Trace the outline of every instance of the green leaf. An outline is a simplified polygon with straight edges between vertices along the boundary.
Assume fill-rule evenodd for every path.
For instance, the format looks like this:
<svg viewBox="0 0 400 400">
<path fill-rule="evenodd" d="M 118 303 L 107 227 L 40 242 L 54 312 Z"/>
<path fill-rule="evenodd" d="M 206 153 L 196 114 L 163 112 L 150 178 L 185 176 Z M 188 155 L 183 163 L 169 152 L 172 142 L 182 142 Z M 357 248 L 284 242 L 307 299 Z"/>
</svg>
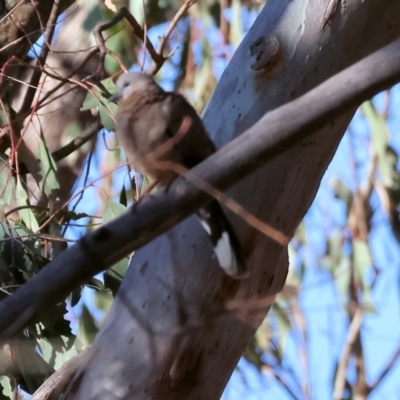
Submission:
<svg viewBox="0 0 400 400">
<path fill-rule="evenodd" d="M 112 305 L 114 300 L 114 297 L 111 291 L 112 290 L 104 290 L 100 291 L 95 292 L 95 303 L 96 307 L 102 311 L 103 311 L 104 315 L 105 316 L 106 316 L 111 308 Z"/>
<path fill-rule="evenodd" d="M 75 341 L 75 336 L 65 336 L 61 335 L 53 338 L 44 338 L 38 339 L 38 344 L 42 355 L 45 361 L 52 365 L 52 367 L 56 370 L 62 366 L 69 360 L 73 357 L 79 353 L 74 345 Z"/>
<path fill-rule="evenodd" d="M 307 243 L 307 237 L 306 226 L 303 220 L 298 227 L 295 232 L 295 238 L 300 245 L 306 245 Z"/>
<path fill-rule="evenodd" d="M 109 222 L 113 220 L 124 213 L 125 212 L 127 208 L 123 205 L 119 203 L 112 201 L 108 201 L 105 206 L 104 208 L 103 215 L 103 222 L 104 224 Z"/>
<path fill-rule="evenodd" d="M 16 399 L 19 397 L 18 396 L 15 389 L 16 389 L 11 383 L 10 378 L 4 375 L 0 376 L 0 384 L 2 388 L 2 390 L 0 396 L 0 400 L 5 400 Z"/>
<path fill-rule="evenodd" d="M 106 130 L 111 131 L 115 131 L 115 123 L 113 117 L 116 113 L 117 109 L 117 105 L 113 103 L 108 103 L 106 107 L 103 103 L 99 103 L 99 108 L 100 118 L 103 125 Z"/>
<path fill-rule="evenodd" d="M 283 352 L 286 344 L 287 336 L 291 329 L 291 322 L 288 316 L 287 311 L 280 306 L 276 301 L 272 307 L 277 323 L 278 336 L 279 346 Z"/>
<path fill-rule="evenodd" d="M 230 27 L 230 42 L 236 47 L 238 47 L 241 41 L 243 36 L 242 17 L 242 7 L 241 0 L 232 0 L 232 4 L 233 18 Z"/>
<path fill-rule="evenodd" d="M 79 325 L 79 332 L 77 337 L 84 346 L 88 347 L 92 344 L 97 333 L 98 329 L 95 322 L 93 317 L 85 305 L 82 305 L 82 314 L 80 318 Z"/>
<path fill-rule="evenodd" d="M 120 193 L 119 199 L 119 203 L 124 206 L 127 207 L 127 202 L 128 204 L 127 197 L 127 192 L 124 184 L 123 186 Z"/>
<path fill-rule="evenodd" d="M 368 243 L 362 240 L 354 239 L 353 242 L 353 265 L 356 279 L 364 286 L 365 278 L 365 273 L 368 268 L 372 266 L 372 261 L 369 249 Z"/>
<path fill-rule="evenodd" d="M 362 294 L 363 300 L 362 305 L 363 311 L 367 314 L 371 315 L 375 315 L 377 314 L 377 310 L 374 302 L 372 298 L 372 294 L 371 289 L 370 287 L 364 287 L 363 293 Z"/>
<path fill-rule="evenodd" d="M 361 107 L 361 110 L 370 125 L 373 146 L 378 158 L 378 168 L 381 176 L 382 182 L 385 187 L 392 187 L 392 169 L 389 161 L 386 156 L 387 148 L 390 135 L 385 118 L 379 113 L 377 111 L 371 100 L 363 103 Z"/>
<path fill-rule="evenodd" d="M 84 101 L 80 109 L 80 111 L 85 111 L 93 109 L 98 107 L 99 103 L 99 98 L 94 96 L 92 93 L 88 92 Z M 92 90 L 96 92 L 96 90 L 94 89 Z"/>
<path fill-rule="evenodd" d="M 340 264 L 336 268 L 334 274 L 335 282 L 337 287 L 340 299 L 340 304 L 344 305 L 348 303 L 347 302 L 349 297 L 349 289 L 351 274 L 351 269 L 350 262 L 349 258 L 343 257 Z"/>
<path fill-rule="evenodd" d="M 328 238 L 326 253 L 325 258 L 328 258 L 330 267 L 331 267 L 330 272 L 334 273 L 337 267 L 340 267 L 342 262 L 343 256 L 343 237 L 341 233 L 337 231 L 332 233 Z"/>
<path fill-rule="evenodd" d="M 4 211 L 6 207 L 10 205 L 11 198 L 14 191 L 14 179 L 12 179 L 12 172 L 7 162 L 8 157 L 4 154 L 0 152 L 0 211 Z"/>
<path fill-rule="evenodd" d="M 344 184 L 345 183 L 335 177 L 331 180 L 330 185 L 330 186 L 334 191 L 335 197 L 343 201 L 345 204 L 347 208 L 346 213 L 349 214 L 351 205 L 353 200 L 353 194 L 351 190 Z"/>
<path fill-rule="evenodd" d="M 17 177 L 16 191 L 15 193 L 18 207 L 23 207 L 17 211 L 21 219 L 30 230 L 34 232 L 38 232 L 39 226 L 35 216 L 29 206 L 29 201 L 27 192 L 23 183 L 19 177 Z"/>
<path fill-rule="evenodd" d="M 27 227 L 21 223 L 17 222 L 10 233 L 11 237 L 18 237 L 18 242 L 22 245 L 22 249 L 21 253 L 24 260 L 23 265 L 20 261 L 17 265 L 19 266 L 20 270 L 28 274 L 27 279 L 33 275 L 39 272 L 39 270 L 47 264 L 49 260 L 42 256 L 40 238 L 31 230 Z"/>
<path fill-rule="evenodd" d="M 39 181 L 41 191 L 49 196 L 52 192 L 56 190 L 60 187 L 56 176 L 57 166 L 46 145 L 43 138 L 41 138 L 38 143 L 37 158 L 40 160 L 41 174 L 42 177 L 40 183 Z"/>
<path fill-rule="evenodd" d="M 257 346 L 264 352 L 267 353 L 270 351 L 271 336 L 272 328 L 270 324 L 269 317 L 268 317 L 266 318 L 265 318 L 261 325 L 257 330 L 255 336 Z"/>
<path fill-rule="evenodd" d="M 108 78 L 101 81 L 99 87 L 93 87 L 91 92 L 88 93 L 84 101 L 80 111 L 90 110 L 98 107 L 102 103 L 109 105 L 114 103 L 106 103 L 109 96 L 109 93 L 114 94 L 117 90 L 116 86 L 112 79 L 113 78 Z"/>
<path fill-rule="evenodd" d="M 113 118 L 116 112 L 117 108 L 116 104 L 107 102 L 110 93 L 112 94 L 116 92 L 117 88 L 111 78 L 108 78 L 102 81 L 101 80 L 102 89 L 95 87 L 92 89 L 92 93 L 88 93 L 84 102 L 80 110 L 83 111 L 91 109 L 98 108 L 102 124 L 108 131 L 115 131 L 115 126 Z"/>
<path fill-rule="evenodd" d="M 105 288 L 110 289 L 115 297 L 116 293 L 117 295 L 118 290 L 123 279 L 128 269 L 129 263 L 129 258 L 124 258 L 118 262 L 111 268 L 105 271 L 104 276 L 104 284 Z"/>
<path fill-rule="evenodd" d="M 288 274 L 286 280 L 286 285 L 290 285 L 295 287 L 299 287 L 300 286 L 300 282 L 296 267 L 296 252 L 293 246 L 289 244 L 288 249 L 289 263 L 289 267 Z"/>
<path fill-rule="evenodd" d="M 51 237 L 59 238 L 60 239 L 56 240 L 51 239 L 50 241 L 52 245 L 52 257 L 53 259 L 57 257 L 60 253 L 67 249 L 67 243 L 63 238 L 60 224 L 53 219 L 48 226 L 49 226 L 49 232 L 48 232 Z"/>
<path fill-rule="evenodd" d="M 25 391 L 31 394 L 35 392 L 48 377 L 54 373 L 54 369 L 36 352 L 36 341 L 31 339 L 22 334 L 18 334 L 12 344 L 13 363 L 18 373 L 20 387 Z"/>
</svg>

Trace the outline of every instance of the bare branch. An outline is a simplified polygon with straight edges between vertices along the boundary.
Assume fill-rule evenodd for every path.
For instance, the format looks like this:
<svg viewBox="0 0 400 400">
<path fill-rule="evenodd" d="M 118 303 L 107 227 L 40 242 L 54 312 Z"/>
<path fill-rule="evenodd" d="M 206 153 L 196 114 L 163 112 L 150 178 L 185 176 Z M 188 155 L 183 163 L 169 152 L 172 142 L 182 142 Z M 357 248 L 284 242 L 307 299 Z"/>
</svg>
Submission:
<svg viewBox="0 0 400 400">
<path fill-rule="evenodd" d="M 280 374 L 278 374 L 272 366 L 265 364 L 261 367 L 261 368 L 264 373 L 272 375 L 276 381 L 280 383 L 282 387 L 283 387 L 293 400 L 297 400 L 300 399 L 294 392 L 290 387 L 288 383 Z"/>
<path fill-rule="evenodd" d="M 104 39 L 101 32 L 110 28 L 125 18 L 131 26 L 134 34 L 139 40 L 143 42 L 153 61 L 152 65 L 147 72 L 154 75 L 158 72 L 167 58 L 172 54 L 165 56 L 163 54 L 166 44 L 171 34 L 179 21 L 185 13 L 197 0 L 185 0 L 184 4 L 180 8 L 170 23 L 165 33 L 161 39 L 157 51 L 147 36 L 147 32 L 139 24 L 135 18 L 126 7 L 122 7 L 111 20 L 105 23 L 98 24 L 95 28 L 93 33 L 99 50 L 101 55 L 101 59 L 98 72 L 97 73 L 101 77 L 104 66 L 104 59 L 107 53 L 116 60 L 120 66 L 122 70 L 126 72 L 127 68 L 123 64 L 122 60 L 113 52 L 106 47 Z"/>
<path fill-rule="evenodd" d="M 29 84 L 30 85 L 24 97 L 24 99 L 19 111 L 22 114 L 28 111 L 31 106 L 36 91 L 46 60 L 48 54 L 50 49 L 50 44 L 52 40 L 56 24 L 57 18 L 59 14 L 59 2 L 55 1 L 53 5 L 51 13 L 48 21 L 46 30 L 45 35 L 45 41 L 40 55 L 36 61 L 32 76 L 31 76 Z"/>
<path fill-rule="evenodd" d="M 55 161 L 59 161 L 64 158 L 68 156 L 73 152 L 79 148 L 92 139 L 96 136 L 98 132 L 101 128 L 101 124 L 98 120 L 86 129 L 77 137 L 72 140 L 61 148 L 53 152 L 52 156 Z"/>
<path fill-rule="evenodd" d="M 54 400 L 59 399 L 60 395 L 64 392 L 77 370 L 83 358 L 87 354 L 87 350 L 84 350 L 74 357 L 66 362 L 63 366 L 50 376 L 32 396 L 30 400 L 40 400 L 44 399 L 49 400 Z"/>
<path fill-rule="evenodd" d="M 334 390 L 333 397 L 335 400 L 339 400 L 343 398 L 343 393 L 345 388 L 346 378 L 346 372 L 349 359 L 352 350 L 360 331 L 362 323 L 363 312 L 361 308 L 358 308 L 354 313 L 353 318 L 350 325 L 348 330 L 346 342 L 340 358 L 339 363 L 337 369 L 336 377 L 334 385 Z"/>
<path fill-rule="evenodd" d="M 101 73 L 104 67 L 104 60 L 106 53 L 114 57 L 115 53 L 111 52 L 105 45 L 105 42 L 101 32 L 108 29 L 113 26 L 119 22 L 124 18 L 128 21 L 131 26 L 136 37 L 141 41 L 146 43 L 146 48 L 153 60 L 159 67 L 157 70 L 160 69 L 165 59 L 162 55 L 158 54 L 154 47 L 142 28 L 134 17 L 129 11 L 126 7 L 122 7 L 111 20 L 105 23 L 98 24 L 95 28 L 93 33 L 98 47 L 101 55 L 101 58 L 98 73 Z M 128 69 L 122 68 L 125 72 Z"/>
<path fill-rule="evenodd" d="M 196 0 L 185 0 L 185 2 L 174 16 L 169 25 L 165 33 L 161 39 L 159 44 L 158 51 L 159 55 L 163 56 L 164 50 L 170 36 L 179 21 L 190 7 L 198 1 Z M 161 68 L 157 65 L 157 61 L 153 59 L 153 64 L 147 73 L 154 74 Z"/>
</svg>

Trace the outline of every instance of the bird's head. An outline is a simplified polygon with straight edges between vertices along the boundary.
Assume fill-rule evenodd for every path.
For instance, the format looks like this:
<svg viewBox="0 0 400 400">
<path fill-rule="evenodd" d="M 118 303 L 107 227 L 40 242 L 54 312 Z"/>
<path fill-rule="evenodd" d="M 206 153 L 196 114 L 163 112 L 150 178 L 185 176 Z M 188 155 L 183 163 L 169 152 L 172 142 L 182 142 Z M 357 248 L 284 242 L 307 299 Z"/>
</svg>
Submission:
<svg viewBox="0 0 400 400">
<path fill-rule="evenodd" d="M 145 73 L 132 72 L 130 73 L 124 73 L 120 75 L 116 82 L 117 92 L 111 96 L 108 100 L 116 102 L 117 101 L 128 97 L 135 93 L 146 92 L 150 89 L 158 86 L 155 81 L 153 76 Z"/>
</svg>

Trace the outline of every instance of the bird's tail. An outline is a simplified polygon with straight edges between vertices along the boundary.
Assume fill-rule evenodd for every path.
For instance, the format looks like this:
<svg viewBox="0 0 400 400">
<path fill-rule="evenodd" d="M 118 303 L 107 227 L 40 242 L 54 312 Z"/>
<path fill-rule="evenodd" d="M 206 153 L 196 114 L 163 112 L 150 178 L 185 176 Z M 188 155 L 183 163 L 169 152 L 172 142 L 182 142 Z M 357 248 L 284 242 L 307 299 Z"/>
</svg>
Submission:
<svg viewBox="0 0 400 400">
<path fill-rule="evenodd" d="M 213 200 L 210 204 L 201 209 L 197 213 L 198 217 L 202 225 L 208 234 L 214 247 L 214 251 L 220 265 L 228 275 L 236 279 L 242 279 L 247 277 L 249 275 L 240 243 L 231 225 L 217 200 Z"/>
</svg>

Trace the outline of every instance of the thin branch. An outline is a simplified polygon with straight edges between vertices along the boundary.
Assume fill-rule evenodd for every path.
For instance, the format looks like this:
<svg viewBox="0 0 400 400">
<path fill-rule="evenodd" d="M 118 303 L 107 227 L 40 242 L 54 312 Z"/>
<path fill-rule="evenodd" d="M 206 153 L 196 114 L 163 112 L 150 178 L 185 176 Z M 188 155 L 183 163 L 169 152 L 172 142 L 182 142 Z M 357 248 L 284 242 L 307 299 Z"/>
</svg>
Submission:
<svg viewBox="0 0 400 400">
<path fill-rule="evenodd" d="M 99 121 L 96 121 L 87 128 L 78 136 L 65 145 L 61 148 L 53 152 L 52 155 L 53 159 L 57 162 L 65 158 L 78 149 L 86 143 L 95 137 L 100 129 L 101 129 L 101 125 Z"/>
<path fill-rule="evenodd" d="M 174 52 L 172 52 L 166 56 L 163 55 L 164 49 L 171 34 L 179 21 L 185 13 L 197 0 L 185 0 L 184 4 L 180 8 L 170 23 L 165 33 L 161 39 L 157 51 L 147 36 L 147 30 L 142 28 L 135 18 L 126 7 L 122 7 L 111 20 L 105 23 L 98 24 L 95 28 L 93 32 L 101 57 L 99 67 L 97 74 L 101 77 L 104 67 L 104 59 L 107 54 L 113 57 L 119 64 L 122 70 L 126 72 L 127 68 L 123 64 L 121 59 L 113 52 L 106 47 L 104 38 L 101 33 L 102 32 L 110 28 L 119 22 L 124 18 L 128 21 L 133 30 L 134 35 L 143 43 L 153 62 L 151 66 L 147 72 L 153 75 L 157 73 L 164 63 Z"/>
<path fill-rule="evenodd" d="M 352 350 L 360 331 L 362 323 L 363 316 L 363 312 L 361 308 L 357 308 L 357 309 L 354 313 L 353 318 L 350 325 L 348 330 L 346 342 L 344 347 L 338 364 L 335 382 L 334 387 L 333 400 L 341 400 L 343 397 L 343 393 L 345 388 L 346 378 L 346 373 L 349 360 Z"/>
<path fill-rule="evenodd" d="M 280 383 L 281 385 L 286 391 L 290 397 L 291 398 L 295 400 L 299 400 L 299 396 L 296 395 L 282 376 L 278 374 L 272 366 L 265 364 L 261 366 L 262 372 L 272 375 L 276 381 Z"/>
<path fill-rule="evenodd" d="M 185 0 L 185 2 L 174 16 L 169 25 L 166 31 L 161 39 L 158 47 L 158 51 L 157 51 L 159 55 L 163 56 L 164 50 L 168 40 L 171 34 L 175 28 L 178 22 L 191 6 L 197 2 L 197 0 Z M 149 73 L 154 74 L 158 71 L 156 62 L 154 62 L 150 69 Z"/>
<path fill-rule="evenodd" d="M 307 334 L 306 324 L 306 320 L 304 315 L 300 308 L 299 303 L 298 293 L 290 295 L 289 296 L 288 300 L 290 304 L 294 321 L 296 322 L 300 332 L 301 336 L 301 342 L 299 347 L 300 359 L 302 366 L 302 373 L 301 388 L 305 399 L 311 399 L 310 386 L 310 379 L 309 356 L 307 350 L 308 339 Z"/>
<path fill-rule="evenodd" d="M 53 37 L 57 19 L 59 12 L 59 2 L 55 1 L 53 5 L 45 33 L 45 41 L 40 55 L 36 61 L 34 70 L 30 79 L 29 85 L 21 106 L 19 112 L 23 114 L 24 113 L 29 110 L 33 101 L 37 86 L 38 86 L 40 78 L 41 77 L 50 48 L 50 44 Z"/>
<path fill-rule="evenodd" d="M 146 48 L 154 62 L 161 68 L 162 65 L 165 59 L 162 55 L 158 54 L 147 36 L 142 28 L 137 21 L 129 11 L 126 7 L 122 7 L 115 15 L 111 20 L 105 23 L 98 24 L 94 29 L 93 33 L 101 56 L 100 59 L 99 69 L 96 73 L 101 74 L 104 67 L 104 59 L 107 53 L 108 54 L 115 57 L 115 53 L 111 52 L 105 45 L 105 41 L 101 33 L 101 32 L 110 28 L 125 18 L 131 26 L 136 37 L 141 41 L 146 43 Z M 121 69 L 127 71 L 126 67 Z"/>
<path fill-rule="evenodd" d="M 274 159 L 317 131 L 329 122 L 346 112 L 354 110 L 358 105 L 378 92 L 386 89 L 400 81 L 400 38 L 346 69 L 299 98 L 268 113 L 258 121 L 255 125 L 190 171 L 188 175 L 197 176 L 220 190 L 225 190 L 270 161 Z M 2 340 L 9 338 L 35 319 L 41 310 L 64 299 L 75 288 L 79 286 L 96 274 L 110 267 L 117 261 L 155 238 L 183 220 L 209 201 L 211 197 L 179 177 L 168 189 L 162 189 L 154 195 L 146 196 L 131 209 L 117 219 L 86 235 L 75 245 L 64 251 L 36 275 L 13 294 L 0 303 L 0 332 Z"/>
</svg>

